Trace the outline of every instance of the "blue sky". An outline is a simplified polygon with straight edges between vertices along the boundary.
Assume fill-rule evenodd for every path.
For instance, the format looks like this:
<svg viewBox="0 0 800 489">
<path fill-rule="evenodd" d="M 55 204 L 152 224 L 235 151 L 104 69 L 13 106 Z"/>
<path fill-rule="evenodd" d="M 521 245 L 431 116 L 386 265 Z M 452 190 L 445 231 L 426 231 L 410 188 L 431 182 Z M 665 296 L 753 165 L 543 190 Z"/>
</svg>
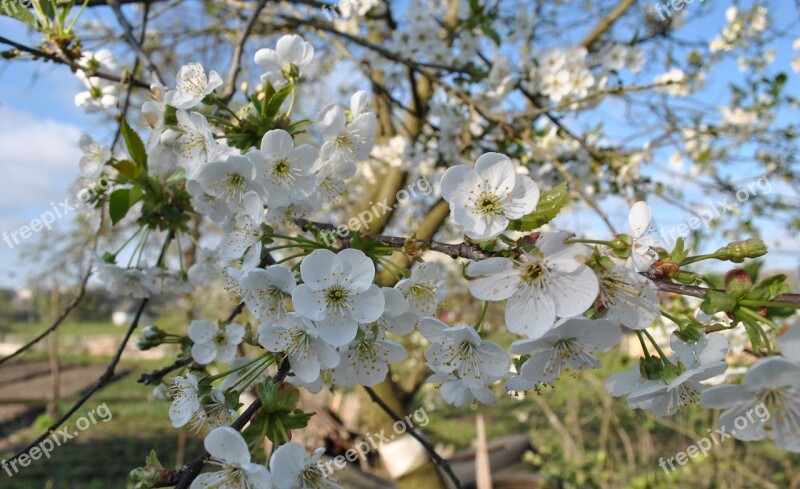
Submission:
<svg viewBox="0 0 800 489">
<path fill-rule="evenodd" d="M 80 87 L 79 82 L 66 67 L 37 62 L 0 62 L 0 166 L 5 176 L 0 194 L 0 231 L 12 232 L 27 224 L 69 196 L 69 186 L 77 176 L 81 153 L 76 144 L 81 133 L 88 132 L 98 139 L 110 141 L 114 129 L 100 124 L 98 116 L 87 115 L 72 102 Z M 19 252 L 24 243 L 10 250 L 5 242 L 0 242 L 0 286 L 16 286 L 24 283 L 28 268 L 21 262 Z M 714 15 L 693 23 L 691 10 L 700 7 L 699 2 L 686 6 L 687 29 L 683 37 L 708 36 L 710 32 L 718 32 L 724 24 L 724 10 L 730 3 L 714 1 Z M 782 229 L 768 225 L 768 239 L 779 239 L 781 252 L 769 260 L 771 265 L 796 268 L 800 255 L 800 246 L 794 237 L 786 235 Z M 777 44 L 778 52 L 774 65 L 790 73 L 790 90 L 796 94 L 800 93 L 797 75 L 788 70 L 792 49 L 790 41 Z M 31 37 L 21 24 L 5 17 L 0 17 L 0 31 L 6 37 L 28 44 Z M 662 227 L 669 227 L 688 220 L 690 216 L 654 202 L 657 219 Z M 777 10 L 776 18 L 784 20 L 798 17 L 792 2 L 774 1 L 769 5 Z M 620 230 L 625 228 L 626 207 L 620 203 L 609 206 L 611 216 Z M 613 133 L 614 119 L 624 116 L 619 107 L 610 107 L 607 128 Z M 710 103 L 724 104 L 728 101 L 720 93 L 712 90 L 704 100 Z M 87 18 L 106 17 L 102 9 L 91 9 Z M 56 221 L 56 227 L 69 226 L 71 221 L 69 217 Z M 718 68 L 737 74 L 734 62 Z M 584 223 L 585 219 L 579 216 L 571 216 L 567 220 L 572 223 Z M 774 188 L 776 192 L 787 193 L 792 189 Z M 226 66 L 215 66 L 216 70 L 224 70 Z M 797 112 L 783 117 L 797 117 Z"/>
</svg>

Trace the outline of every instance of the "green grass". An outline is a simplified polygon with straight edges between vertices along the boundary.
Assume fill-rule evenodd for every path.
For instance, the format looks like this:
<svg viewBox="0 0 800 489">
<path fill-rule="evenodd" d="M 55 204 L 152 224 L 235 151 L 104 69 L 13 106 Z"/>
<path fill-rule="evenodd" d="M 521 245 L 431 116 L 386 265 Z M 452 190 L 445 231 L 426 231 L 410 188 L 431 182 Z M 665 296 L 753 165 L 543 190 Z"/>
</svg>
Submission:
<svg viewBox="0 0 800 489">
<path fill-rule="evenodd" d="M 179 431 L 171 427 L 168 412 L 169 403 L 162 401 L 147 401 L 152 388 L 135 382 L 140 373 L 165 363 L 148 361 L 133 363 L 123 362 L 119 369 L 134 368 L 128 376 L 108 386 L 93 397 L 66 424 L 72 432 L 76 430 L 76 421 L 105 402 L 111 413 L 110 421 L 103 422 L 96 416 L 97 422 L 61 447 L 55 448 L 49 459 L 40 459 L 9 478 L 5 471 L 0 471 L 0 487 L 12 489 L 104 489 L 108 488 L 121 489 L 129 487 L 128 474 L 133 468 L 144 465 L 145 458 L 151 449 L 155 449 L 162 463 L 169 467 L 174 466 Z M 19 446 L 36 438 L 50 422 L 43 415 L 33 426 L 20 433 Z M 191 434 L 187 444 L 187 460 L 196 457 L 202 450 L 202 439 Z M 65 402 L 60 405 L 63 412 L 70 406 L 71 402 Z M 5 458 L 11 455 L 10 451 L 2 454 Z"/>
</svg>

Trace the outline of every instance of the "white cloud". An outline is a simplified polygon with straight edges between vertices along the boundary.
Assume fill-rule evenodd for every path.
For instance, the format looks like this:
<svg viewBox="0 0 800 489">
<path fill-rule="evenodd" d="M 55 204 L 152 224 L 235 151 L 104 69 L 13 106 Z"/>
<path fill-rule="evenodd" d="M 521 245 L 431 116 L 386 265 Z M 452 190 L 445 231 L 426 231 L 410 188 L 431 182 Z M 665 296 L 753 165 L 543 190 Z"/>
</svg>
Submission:
<svg viewBox="0 0 800 489">
<path fill-rule="evenodd" d="M 47 119 L 40 119 L 29 113 L 7 107 L 0 107 L 0 150 L 4 179 L 3 190 L 0 194 L 0 222 L 4 228 L 13 224 L 29 222 L 31 213 L 37 215 L 51 207 L 51 202 L 66 199 L 69 186 L 79 175 L 79 162 L 82 154 L 77 144 L 82 131 L 76 126 Z"/>
</svg>

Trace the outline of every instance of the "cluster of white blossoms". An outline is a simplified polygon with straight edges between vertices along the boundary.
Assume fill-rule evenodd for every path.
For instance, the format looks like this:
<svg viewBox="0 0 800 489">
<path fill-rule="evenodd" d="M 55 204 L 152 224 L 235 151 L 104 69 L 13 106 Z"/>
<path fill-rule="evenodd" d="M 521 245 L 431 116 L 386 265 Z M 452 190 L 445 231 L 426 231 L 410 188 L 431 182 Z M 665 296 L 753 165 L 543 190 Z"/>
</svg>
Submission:
<svg viewBox="0 0 800 489">
<path fill-rule="evenodd" d="M 324 208 L 346 191 L 348 181 L 372 156 L 378 124 L 363 90 L 355 92 L 347 105 L 336 103 L 321 108 L 313 121 L 292 121 L 296 85 L 314 61 L 315 48 L 296 34 L 279 38 L 275 49 L 260 49 L 253 60 L 262 70 L 262 86 L 249 96 L 260 114 L 287 109 L 254 137 L 235 140 L 235 130 L 221 132 L 217 123 L 226 108 L 238 122 L 254 114 L 232 111 L 215 92 L 224 86 L 219 74 L 194 62 L 180 68 L 174 88 L 154 83 L 151 97 L 141 109 L 150 132 L 143 143 L 148 174 L 181 180 L 195 213 L 213 222 L 222 233 L 217 248 L 201 250 L 189 270 L 173 271 L 163 266 L 130 268 L 102 261 L 99 275 L 113 293 L 143 299 L 162 292 L 185 292 L 221 277 L 225 288 L 258 322 L 253 329 L 228 321 L 194 320 L 180 341 L 198 369 L 219 367 L 223 374 L 187 373 L 172 378 L 168 390 L 172 425 L 212 429 L 204 441 L 216 470 L 195 478 L 192 488 L 337 488 L 317 466 L 321 451 L 308 455 L 299 443 L 285 443 L 273 453 L 268 466 L 252 463 L 246 439 L 228 425 L 235 419 L 239 395 L 254 385 L 263 385 L 270 362 L 285 358 L 292 369 L 287 381 L 315 393 L 325 386 L 375 386 L 386 379 L 391 366 L 407 358 L 403 336 L 423 337 L 427 342 L 424 358 L 444 401 L 456 406 L 495 402 L 499 391 L 519 392 L 556 384 L 563 375 L 600 367 L 600 355 L 616 346 L 624 334 L 638 335 L 645 355 L 633 370 L 613 375 L 605 384 L 613 396 L 626 396 L 629 407 L 671 416 L 695 401 L 727 410 L 722 417 L 733 417 L 764 399 L 775 405 L 773 430 L 741 433 L 743 439 L 772 438 L 785 449 L 800 452 L 799 359 L 792 352 L 800 341 L 800 325 L 789 330 L 780 340 L 783 356 L 764 359 L 749 371 L 742 386 L 706 387 L 704 382 L 725 372 L 729 346 L 725 336 L 680 324 L 666 356 L 647 330 L 660 314 L 655 284 L 645 277 L 660 257 L 652 225 L 652 211 L 644 201 L 631 205 L 627 232 L 610 241 L 586 240 L 542 224 L 525 229 L 534 232 L 514 239 L 508 233 L 538 210 L 547 192 L 511 157 L 493 151 L 471 157 L 475 164 L 451 164 L 432 185 L 450 207 L 450 218 L 469 251 L 462 271 L 467 291 L 484 305 L 477 324 L 447 325 L 437 314 L 452 279 L 443 264 L 420 259 L 390 287 L 380 287 L 375 272 L 391 270 L 384 257 L 399 249 L 368 242 L 376 237 L 352 234 L 338 248 L 319 242 L 314 223 L 291 227 L 290 236 L 274 232 Z M 525 73 L 514 73 L 509 58 L 494 61 L 481 97 L 500 102 L 518 83 L 556 103 L 577 101 L 606 86 L 608 74 L 625 68 L 636 73 L 643 62 L 640 48 L 612 44 L 597 59 L 581 46 L 538 53 L 534 63 L 522 63 Z M 406 156 L 433 166 L 437 156 L 452 150 L 464 119 L 444 98 L 430 104 L 440 125 L 439 139 L 422 148 L 384 142 L 378 152 L 391 168 L 401 166 Z M 391 40 L 431 63 L 454 63 L 453 51 L 441 42 L 437 23 L 419 7 L 416 27 Z M 503 304 L 505 329 L 517 338 L 508 348 L 487 339 L 486 312 L 491 302 Z M 96 177 L 112 153 L 90 139 L 83 139 L 85 178 Z M 75 100 L 88 109 L 116 103 L 99 80 L 86 78 L 87 91 Z M 685 95 L 685 74 L 677 69 L 661 78 L 676 95 Z M 555 128 L 539 142 L 543 154 L 563 145 Z M 114 71 L 110 54 L 98 52 L 84 62 Z M 243 344 L 265 350 L 256 358 L 242 357 Z M 461 36 L 458 48 L 469 56 L 475 51 L 467 36 Z M 659 355 L 651 354 L 644 340 L 648 337 Z"/>
<path fill-rule="evenodd" d="M 85 87 L 85 91 L 79 92 L 75 97 L 75 104 L 83 109 L 88 113 L 102 112 L 116 106 L 118 99 L 118 84 L 114 82 L 95 76 L 89 76 L 82 70 L 77 70 L 76 75 Z M 111 51 L 107 49 L 102 49 L 96 52 L 84 51 L 78 63 L 82 66 L 89 68 L 90 70 L 108 73 L 115 73 L 119 69 Z"/>
</svg>

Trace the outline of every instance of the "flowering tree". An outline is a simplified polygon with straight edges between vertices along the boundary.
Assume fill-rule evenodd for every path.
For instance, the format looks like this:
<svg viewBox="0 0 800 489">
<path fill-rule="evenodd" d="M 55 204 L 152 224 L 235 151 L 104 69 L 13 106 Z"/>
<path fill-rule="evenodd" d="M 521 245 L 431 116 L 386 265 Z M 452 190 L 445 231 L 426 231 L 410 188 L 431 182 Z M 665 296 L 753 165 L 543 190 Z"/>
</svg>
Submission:
<svg viewBox="0 0 800 489">
<path fill-rule="evenodd" d="M 362 386 L 380 401 L 374 390 L 393 366 L 405 360 L 412 336 L 423 342 L 425 364 L 444 401 L 459 407 L 496 402 L 497 396 L 557 385 L 563 373 L 599 367 L 598 356 L 618 344 L 623 334 L 639 337 L 643 355 L 634 368 L 606 379 L 607 392 L 659 417 L 674 415 L 692 403 L 723 410 L 721 425 L 763 402 L 772 414 L 771 423 L 735 434 L 745 441 L 771 439 L 783 450 L 800 452 L 800 324 L 788 320 L 800 303 L 781 274 L 763 279 L 735 265 L 768 253 L 758 234 L 763 215 L 792 229 L 799 227 L 796 206 L 780 196 L 739 199 L 740 182 L 754 182 L 796 186 L 796 131 L 783 115 L 798 102 L 786 92 L 789 67 L 772 65 L 776 50 L 794 34 L 762 4 L 726 10 L 724 28 L 693 42 L 680 37 L 694 19 L 714 16 L 710 6 L 697 2 L 667 16 L 629 0 L 588 2 L 588 18 L 563 2 L 408 1 L 349 0 L 336 6 L 310 1 L 180 4 L 158 10 L 157 2 L 107 2 L 120 30 L 81 23 L 71 2 L 33 0 L 31 9 L 3 0 L 4 12 L 38 33 L 33 46 L 0 36 L 6 59 L 31 59 L 72 68 L 82 88 L 74 102 L 119 130 L 111 142 L 81 137 L 80 188 L 110 181 L 110 191 L 89 193 L 81 208 L 96 250 L 85 257 L 110 292 L 142 300 L 118 353 L 101 379 L 52 429 L 59 426 L 109 380 L 151 297 L 162 294 L 213 294 L 222 287 L 240 304 L 228 315 L 193 320 L 179 337 L 149 325 L 141 330 L 140 349 L 179 343 L 182 351 L 173 363 L 142 378 L 169 401 L 172 426 L 206 432 L 204 456 L 172 472 L 151 458 L 131 475 L 140 487 L 339 488 L 319 466 L 320 451 L 309 454 L 290 437 L 314 415 L 297 410 L 298 390 Z M 690 222 L 693 238 L 669 240 L 657 230 L 648 200 L 683 208 L 697 208 L 697 196 L 715 190 L 737 198 L 737 220 L 703 209 Z M 730 335 L 744 334 L 749 354 L 756 358 L 741 384 L 707 387 L 703 382 L 726 372 Z M 474 324 L 446 324 L 437 313 L 448 290 L 465 291 L 483 304 Z M 630 203 L 626 230 L 620 231 L 604 208 Z M 664 321 L 672 332 L 668 355 L 651 330 Z M 518 339 L 503 346 L 486 338 L 490 329 L 505 329 Z M 495 301 L 504 312 L 504 325 L 488 325 L 486 312 Z M 266 461 L 255 453 L 266 437 L 277 447 Z M 724 93 L 722 107 L 701 101 L 707 92 Z M 705 266 L 711 260 L 728 267 L 723 278 Z M 104 49 L 86 50 L 92 36 L 103 39 Z M 326 87 L 340 82 L 350 96 L 336 95 Z M 569 227 L 567 216 L 587 216 L 583 225 Z M 236 322 L 246 308 L 257 324 Z M 456 484 L 460 484 L 439 455 L 431 453 Z M 241 395 L 255 390 L 257 399 L 244 406 Z M 84 9 L 106 4 L 87 0 Z"/>
</svg>

